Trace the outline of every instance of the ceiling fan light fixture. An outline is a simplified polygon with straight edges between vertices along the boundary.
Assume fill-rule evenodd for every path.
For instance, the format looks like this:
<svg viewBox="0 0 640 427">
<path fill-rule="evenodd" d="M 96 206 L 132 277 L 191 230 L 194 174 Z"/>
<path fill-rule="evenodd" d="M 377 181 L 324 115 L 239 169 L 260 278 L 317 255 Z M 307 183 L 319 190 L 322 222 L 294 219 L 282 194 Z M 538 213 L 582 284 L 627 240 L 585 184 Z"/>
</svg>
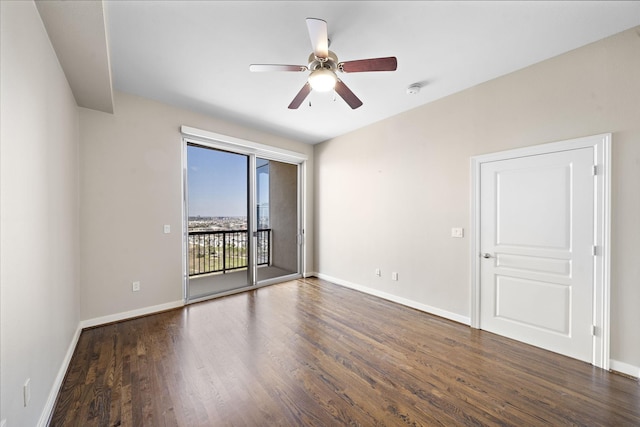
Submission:
<svg viewBox="0 0 640 427">
<path fill-rule="evenodd" d="M 337 82 L 337 77 L 334 71 L 326 68 L 320 68 L 313 71 L 309 76 L 308 81 L 313 89 L 319 92 L 325 92 L 330 91 L 334 89 Z"/>
<path fill-rule="evenodd" d="M 307 81 L 289 104 L 288 108 L 292 110 L 299 108 L 312 91 L 325 92 L 335 91 L 334 100 L 337 93 L 352 109 L 357 109 L 363 105 L 362 101 L 336 75 L 337 71 L 348 73 L 387 71 L 395 71 L 397 67 L 397 57 L 370 58 L 343 62 L 339 62 L 337 55 L 328 49 L 330 42 L 328 38 L 327 25 L 325 20 L 314 18 L 306 18 L 307 27 L 312 46 L 312 51 L 308 58 L 307 65 L 259 64 L 251 64 L 249 68 L 251 72 L 278 71 L 301 72 L 310 71 Z"/>
</svg>

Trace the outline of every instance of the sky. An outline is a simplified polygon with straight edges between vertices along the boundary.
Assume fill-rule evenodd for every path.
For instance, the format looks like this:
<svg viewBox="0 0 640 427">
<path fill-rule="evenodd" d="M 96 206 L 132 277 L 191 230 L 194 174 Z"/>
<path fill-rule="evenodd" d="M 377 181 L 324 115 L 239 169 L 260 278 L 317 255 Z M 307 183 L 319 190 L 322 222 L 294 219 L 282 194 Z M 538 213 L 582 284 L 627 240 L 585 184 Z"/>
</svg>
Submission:
<svg viewBox="0 0 640 427">
<path fill-rule="evenodd" d="M 247 216 L 247 182 L 248 156 L 194 146 L 188 146 L 187 151 L 189 216 Z"/>
<path fill-rule="evenodd" d="M 187 150 L 188 184 L 188 216 L 221 216 L 225 217 L 240 216 L 247 217 L 248 176 L 248 156 L 207 148 L 188 145 Z M 258 197 L 263 201 L 268 200 L 268 185 L 260 185 L 261 193 Z M 257 158 L 257 166 L 266 163 Z"/>
</svg>

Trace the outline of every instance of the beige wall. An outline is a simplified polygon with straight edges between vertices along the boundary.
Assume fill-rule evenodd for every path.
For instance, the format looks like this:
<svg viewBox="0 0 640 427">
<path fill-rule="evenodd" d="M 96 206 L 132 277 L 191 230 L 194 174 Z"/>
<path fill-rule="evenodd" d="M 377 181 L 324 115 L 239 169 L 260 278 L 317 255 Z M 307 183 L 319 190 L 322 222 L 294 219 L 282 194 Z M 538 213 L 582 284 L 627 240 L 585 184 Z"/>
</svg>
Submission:
<svg viewBox="0 0 640 427">
<path fill-rule="evenodd" d="M 640 164 L 640 28 L 636 28 L 459 93 L 316 146 L 315 227 L 316 231 L 315 266 L 319 273 L 468 318 L 470 312 L 469 239 L 450 238 L 450 228 L 461 226 L 468 232 L 470 221 L 470 156 L 607 132 L 613 132 L 611 358 L 636 367 L 640 366 L 640 342 L 637 331 L 640 320 Z M 391 270 L 399 273 L 399 282 L 390 281 Z M 374 268 L 382 268 L 382 278 L 374 277 Z"/>
<path fill-rule="evenodd" d="M 55 394 L 54 384 L 60 371 L 79 324 L 79 253 L 78 114 L 75 101 L 35 6 L 32 2 L 2 2 L 1 6 L 1 62 L 0 208 L 1 388 L 0 417 L 7 420 L 7 426 L 36 426 L 47 404 L 51 408 Z M 28 377 L 31 381 L 31 401 L 27 407 L 23 406 L 23 384 Z"/>
<path fill-rule="evenodd" d="M 115 114 L 111 115 L 87 109 L 80 109 L 81 165 L 81 272 L 82 292 L 81 315 L 83 320 L 99 318 L 175 302 L 182 299 L 182 241 L 181 234 L 182 208 L 181 177 L 182 171 L 180 126 L 185 125 L 302 153 L 309 156 L 308 167 L 313 170 L 313 147 L 244 128 L 226 122 L 127 94 L 115 92 Z M 135 294 L 131 290 L 131 283 L 134 279 L 141 282 L 141 290 Z M 311 198 L 309 198 L 307 222 L 312 225 Z M 171 225 L 172 234 L 163 234 L 163 224 Z M 307 183 L 307 191 L 311 190 L 313 181 L 311 175 Z M 311 259 L 312 238 L 308 246 L 308 259 Z"/>
</svg>

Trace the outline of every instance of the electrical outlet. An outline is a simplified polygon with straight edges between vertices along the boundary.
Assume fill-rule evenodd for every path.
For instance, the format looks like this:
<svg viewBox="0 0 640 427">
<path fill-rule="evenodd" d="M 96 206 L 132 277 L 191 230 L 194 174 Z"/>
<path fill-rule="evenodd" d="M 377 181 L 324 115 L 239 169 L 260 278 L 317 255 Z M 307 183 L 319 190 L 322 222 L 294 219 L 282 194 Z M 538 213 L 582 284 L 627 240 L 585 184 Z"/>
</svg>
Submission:
<svg viewBox="0 0 640 427">
<path fill-rule="evenodd" d="M 132 292 L 136 292 L 140 291 L 140 283 L 139 281 L 135 281 L 133 282 L 132 283 Z"/>
<path fill-rule="evenodd" d="M 165 234 L 169 234 L 171 231 L 171 229 L 170 225 L 164 225 L 163 229 L 164 233 Z"/>
<path fill-rule="evenodd" d="M 392 272 L 391 277 L 392 280 L 394 281 L 398 281 L 398 273 L 396 272 Z"/>
<path fill-rule="evenodd" d="M 379 277 L 381 276 L 381 270 L 378 268 L 376 268 L 375 271 L 375 275 Z"/>
<path fill-rule="evenodd" d="M 23 394 L 24 408 L 25 406 L 26 408 L 30 401 L 31 397 L 30 378 L 28 378 L 25 382 L 23 388 Z"/>
</svg>

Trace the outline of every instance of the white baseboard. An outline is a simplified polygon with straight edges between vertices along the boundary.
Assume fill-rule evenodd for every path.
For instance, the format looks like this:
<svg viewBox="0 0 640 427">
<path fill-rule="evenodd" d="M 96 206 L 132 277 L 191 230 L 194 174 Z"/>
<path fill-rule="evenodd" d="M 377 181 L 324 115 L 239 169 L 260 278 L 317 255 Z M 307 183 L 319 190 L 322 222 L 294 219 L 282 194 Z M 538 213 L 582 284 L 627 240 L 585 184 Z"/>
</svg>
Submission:
<svg viewBox="0 0 640 427">
<path fill-rule="evenodd" d="M 162 304 L 129 311 L 81 321 L 80 325 L 82 329 L 92 327 L 98 326 L 110 323 L 129 319 L 142 316 L 156 313 L 184 306 L 184 302 L 181 300 L 171 302 Z"/>
<path fill-rule="evenodd" d="M 640 367 L 631 365 L 626 363 L 610 359 L 610 367 L 609 365 L 610 370 L 615 371 L 640 379 Z"/>
<path fill-rule="evenodd" d="M 44 427 L 48 426 L 53 412 L 57 397 L 62 385 L 75 350 L 82 330 L 79 323 L 78 326 L 72 338 L 62 363 L 53 384 L 37 425 L 39 427 Z"/>
<path fill-rule="evenodd" d="M 434 307 L 411 300 L 361 285 L 356 284 L 320 273 L 314 275 L 320 279 L 329 281 L 338 285 L 342 286 L 375 296 L 394 302 L 431 314 L 460 323 L 467 325 L 470 325 L 470 317 L 464 316 Z"/>
</svg>

